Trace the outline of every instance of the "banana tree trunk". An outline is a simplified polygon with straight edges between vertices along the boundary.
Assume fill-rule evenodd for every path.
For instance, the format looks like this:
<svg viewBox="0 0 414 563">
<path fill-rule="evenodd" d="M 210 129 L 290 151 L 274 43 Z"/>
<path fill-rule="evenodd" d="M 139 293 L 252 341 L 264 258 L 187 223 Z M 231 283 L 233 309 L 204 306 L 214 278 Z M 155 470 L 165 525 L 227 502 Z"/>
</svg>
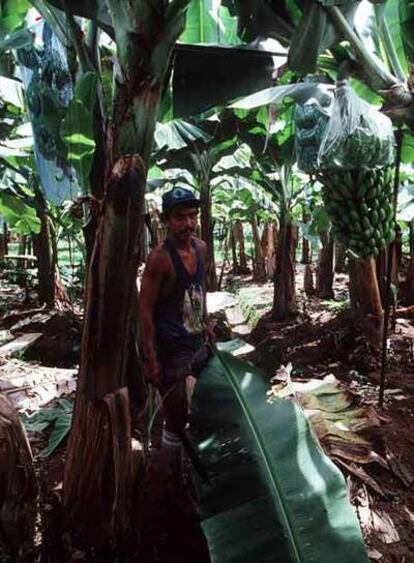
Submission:
<svg viewBox="0 0 414 563">
<path fill-rule="evenodd" d="M 151 248 L 158 246 L 166 237 L 166 229 L 164 225 L 161 220 L 160 213 L 156 207 L 154 207 L 150 210 L 149 217 L 149 229 L 151 234 L 151 238 L 150 242 Z"/>
<path fill-rule="evenodd" d="M 137 269 L 136 251 L 140 220 L 143 211 L 142 198 L 137 198 L 137 192 L 145 191 L 146 167 L 138 155 L 121 157 L 115 165 L 107 189 L 104 207 L 100 221 L 86 283 L 86 307 L 81 359 L 74 416 L 67 452 L 64 481 L 64 509 L 67 526 L 78 547 L 92 545 L 103 550 L 116 540 L 126 540 L 131 532 L 133 488 L 130 406 L 128 388 L 128 366 L 131 323 L 133 319 L 132 308 Z"/>
<path fill-rule="evenodd" d="M 316 290 L 319 296 L 324 299 L 332 299 L 334 296 L 333 288 L 334 270 L 334 266 L 333 262 L 334 258 L 334 240 L 330 232 L 326 230 L 321 233 L 320 237 L 322 245 L 319 255 L 316 280 Z"/>
<path fill-rule="evenodd" d="M 405 282 L 403 299 L 404 305 L 408 306 L 414 304 L 414 221 L 409 222 L 409 245 L 410 249 L 409 260 L 409 265 Z"/>
<path fill-rule="evenodd" d="M 304 277 L 304 290 L 307 296 L 309 297 L 313 296 L 315 292 L 312 269 L 310 264 L 306 264 L 305 266 Z"/>
<path fill-rule="evenodd" d="M 4 258 L 4 257 L 8 252 L 8 231 L 7 224 L 4 220 L 2 227 L 2 232 L 0 232 L 0 259 Z"/>
<path fill-rule="evenodd" d="M 213 234 L 214 224 L 212 214 L 211 188 L 208 179 L 203 179 L 200 184 L 200 208 L 201 230 L 201 238 L 206 243 L 207 247 L 206 274 L 206 289 L 213 292 L 217 290 L 217 278 L 215 262 L 214 241 L 214 232 Z"/>
<path fill-rule="evenodd" d="M 230 236 L 229 234 L 230 240 L 229 239 L 230 244 L 232 257 L 232 271 L 235 275 L 237 273 L 239 266 L 237 258 L 236 245 L 234 233 L 234 227 L 232 224 L 230 227 Z"/>
<path fill-rule="evenodd" d="M 310 264 L 310 244 L 309 240 L 305 237 L 302 237 L 302 258 L 301 260 L 302 264 Z M 302 218 L 303 223 L 305 224 L 309 222 L 310 218 L 310 214 L 306 213 L 307 212 L 303 211 Z"/>
<path fill-rule="evenodd" d="M 26 253 L 27 239 L 26 235 L 19 235 L 18 252 L 19 255 L 25 255 Z"/>
<path fill-rule="evenodd" d="M 335 272 L 338 273 L 344 273 L 346 268 L 346 248 L 344 244 L 336 240 L 335 243 Z"/>
<path fill-rule="evenodd" d="M 387 281 L 386 277 L 387 277 L 388 250 L 389 248 L 385 247 L 380 250 L 380 251 L 376 259 L 376 272 L 381 299 L 383 304 L 385 303 L 385 298 Z"/>
<path fill-rule="evenodd" d="M 37 206 L 37 214 L 41 223 L 41 228 L 40 233 L 33 236 L 33 245 L 34 253 L 37 259 L 38 279 L 38 294 L 40 304 L 44 303 L 50 308 L 62 305 L 68 301 L 68 297 L 60 279 L 57 264 L 57 252 L 56 241 L 53 240 L 54 234 L 52 231 L 48 213 L 48 206 L 47 202 L 39 188 L 35 188 L 35 194 Z"/>
<path fill-rule="evenodd" d="M 238 220 L 235 224 L 233 230 L 235 242 L 238 247 L 239 253 L 238 251 L 239 263 L 239 273 L 243 274 L 248 273 L 247 258 L 245 252 L 245 246 L 244 231 L 242 222 Z"/>
<path fill-rule="evenodd" d="M 262 247 L 259 232 L 256 215 L 254 213 L 251 220 L 251 224 L 253 237 L 254 251 L 254 262 L 253 275 L 254 281 L 260 283 L 264 283 L 266 280 L 266 276 L 265 259 L 262 251 Z"/>
<path fill-rule="evenodd" d="M 30 446 L 24 429 L 12 405 L 6 397 L 0 394 L 0 502 L 0 561 L 13 562 L 33 561 L 35 557 L 35 526 L 37 514 L 37 496 L 38 492 L 36 478 Z"/>
<path fill-rule="evenodd" d="M 371 256 L 365 260 L 355 261 L 352 271 L 354 277 L 352 284 L 358 304 L 358 316 L 361 323 L 363 333 L 367 340 L 373 346 L 377 348 L 381 346 L 382 342 L 384 319 L 384 312 L 377 276 L 375 258 Z"/>
<path fill-rule="evenodd" d="M 113 163 L 111 175 L 107 181 L 87 277 L 85 316 L 76 402 L 65 467 L 63 504 L 65 520 L 65 534 L 71 544 L 71 551 L 94 549 L 97 560 L 122 560 L 122 551 L 136 535 L 140 487 L 138 481 L 140 475 L 131 441 L 131 413 L 128 383 L 132 376 L 131 369 L 137 366 L 133 328 L 136 324 L 136 282 L 140 241 L 144 226 L 144 199 L 147 174 L 159 104 L 170 62 L 173 46 L 183 27 L 186 2 L 161 3 L 155 17 L 155 7 L 148 8 L 144 2 L 122 3 L 117 0 L 108 0 L 115 31 L 119 63 L 111 138 L 112 142 L 106 151 L 109 161 Z"/>
<path fill-rule="evenodd" d="M 283 211 L 281 214 L 275 278 L 274 289 L 274 295 L 272 313 L 272 318 L 276 320 L 285 320 L 297 314 L 296 290 L 295 285 L 295 258 L 298 233 L 297 228 L 287 217 Z"/>
<path fill-rule="evenodd" d="M 263 232 L 261 245 L 265 261 L 266 271 L 267 278 L 272 280 L 275 274 L 276 260 L 277 237 L 278 237 L 276 222 L 266 222 Z"/>
<path fill-rule="evenodd" d="M 5 237 L 3 232 L 0 232 L 0 261 L 2 261 L 3 260 L 5 255 L 6 255 L 6 248 Z M 2 265 L 3 264 L 0 264 L 0 268 Z"/>
<path fill-rule="evenodd" d="M 217 291 L 221 291 L 223 282 L 225 269 L 228 263 L 229 259 L 228 253 L 229 255 L 229 244 L 230 240 L 229 232 L 229 228 L 226 223 L 223 227 L 222 237 L 223 243 L 222 250 L 223 254 L 223 258 L 221 266 L 218 280 Z"/>
</svg>

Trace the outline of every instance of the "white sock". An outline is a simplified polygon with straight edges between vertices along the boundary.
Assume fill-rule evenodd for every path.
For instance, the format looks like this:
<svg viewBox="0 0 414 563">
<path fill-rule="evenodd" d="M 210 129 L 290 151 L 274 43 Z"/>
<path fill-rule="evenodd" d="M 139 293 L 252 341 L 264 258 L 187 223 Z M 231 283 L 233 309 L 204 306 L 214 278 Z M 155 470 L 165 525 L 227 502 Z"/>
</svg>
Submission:
<svg viewBox="0 0 414 563">
<path fill-rule="evenodd" d="M 182 441 L 179 435 L 175 433 L 164 428 L 162 432 L 162 439 L 161 441 L 162 447 L 166 455 L 168 465 L 172 470 L 174 474 L 178 475 L 182 475 L 183 451 L 183 446 Z"/>
</svg>

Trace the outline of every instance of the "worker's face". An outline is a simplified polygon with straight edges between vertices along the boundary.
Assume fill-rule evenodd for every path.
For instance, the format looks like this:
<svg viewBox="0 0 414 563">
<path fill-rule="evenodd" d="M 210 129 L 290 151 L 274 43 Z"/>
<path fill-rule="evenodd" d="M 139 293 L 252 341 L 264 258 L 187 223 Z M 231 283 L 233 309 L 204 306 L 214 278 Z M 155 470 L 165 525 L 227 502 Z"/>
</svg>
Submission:
<svg viewBox="0 0 414 563">
<path fill-rule="evenodd" d="M 191 238 L 196 228 L 198 215 L 198 209 L 194 207 L 185 207 L 181 208 L 179 207 L 172 210 L 165 222 L 172 236 L 184 241 Z"/>
</svg>

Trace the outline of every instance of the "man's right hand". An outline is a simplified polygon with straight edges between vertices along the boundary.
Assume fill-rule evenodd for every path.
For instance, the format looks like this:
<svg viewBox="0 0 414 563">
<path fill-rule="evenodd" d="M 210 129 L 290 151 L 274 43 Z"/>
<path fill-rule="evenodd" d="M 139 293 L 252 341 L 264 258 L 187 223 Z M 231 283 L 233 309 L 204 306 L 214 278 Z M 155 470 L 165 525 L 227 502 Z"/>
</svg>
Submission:
<svg viewBox="0 0 414 563">
<path fill-rule="evenodd" d="M 161 381 L 161 368 L 159 363 L 156 358 L 149 358 L 144 361 L 143 367 L 144 365 L 144 376 L 146 381 L 157 387 L 160 387 Z"/>
</svg>

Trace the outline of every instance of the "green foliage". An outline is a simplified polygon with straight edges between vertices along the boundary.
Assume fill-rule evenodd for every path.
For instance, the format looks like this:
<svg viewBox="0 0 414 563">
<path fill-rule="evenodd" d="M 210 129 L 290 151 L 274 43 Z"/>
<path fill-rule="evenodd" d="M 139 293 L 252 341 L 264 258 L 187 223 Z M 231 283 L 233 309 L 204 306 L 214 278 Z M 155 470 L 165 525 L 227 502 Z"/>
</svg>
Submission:
<svg viewBox="0 0 414 563">
<path fill-rule="evenodd" d="M 240 42 L 237 36 L 237 19 L 229 15 L 228 9 L 213 0 L 191 0 L 187 13 L 185 29 L 179 38 L 181 42 L 196 44 L 236 44 Z"/>
<path fill-rule="evenodd" d="M 320 234 L 330 228 L 330 221 L 329 216 L 324 206 L 323 207 L 320 203 L 306 208 L 306 210 L 311 212 L 310 220 L 306 223 L 300 222 L 302 236 L 310 242 L 313 248 L 319 250 L 321 246 L 320 238 Z"/>
<path fill-rule="evenodd" d="M 155 132 L 154 139 L 157 149 L 178 150 L 187 147 L 192 143 L 199 142 L 209 143 L 213 138 L 208 133 L 197 126 L 187 121 L 181 120 L 173 120 L 163 124 L 158 123 Z"/>
<path fill-rule="evenodd" d="M 34 432 L 42 432 L 52 426 L 52 430 L 48 441 L 48 445 L 41 451 L 41 455 L 45 457 L 49 456 L 54 452 L 67 436 L 70 430 L 72 417 L 73 403 L 70 399 L 59 399 L 56 405 L 52 408 L 45 408 L 30 416 L 26 414 L 21 415 L 21 419 L 26 429 L 29 433 Z"/>
<path fill-rule="evenodd" d="M 88 72 L 83 75 L 77 83 L 74 96 L 70 103 L 61 127 L 60 133 L 64 142 L 68 147 L 68 157 L 69 161 L 76 171 L 78 182 L 84 194 L 88 193 L 90 183 L 89 178 L 93 160 L 96 144 L 94 138 L 94 111 L 97 95 L 97 83 L 98 79 L 96 74 L 92 72 Z"/>
<path fill-rule="evenodd" d="M 348 308 L 349 306 L 349 299 L 345 299 L 341 300 L 325 300 L 320 303 L 330 312 L 335 314 L 340 312 Z"/>
<path fill-rule="evenodd" d="M 404 134 L 403 139 L 401 159 L 403 163 L 410 163 L 414 162 L 414 137 L 411 132 L 405 130 Z"/>
<path fill-rule="evenodd" d="M 411 62 L 414 63 L 414 4 L 413 0 L 399 0 L 398 5 L 399 10 L 400 28 L 402 42 L 405 50 L 406 55 Z M 394 1 L 392 5 L 396 5 Z"/>
<path fill-rule="evenodd" d="M 2 0 L 0 7 L 0 35 L 3 37 L 10 33 L 23 24 L 26 13 L 31 6 L 28 0 Z"/>
<path fill-rule="evenodd" d="M 14 49 L 21 49 L 29 46 L 33 44 L 33 36 L 31 32 L 27 29 L 18 30 L 8 35 L 6 39 L 0 41 L 0 51 Z"/>
<path fill-rule="evenodd" d="M 41 229 L 41 224 L 34 207 L 29 206 L 17 197 L 9 193 L 0 190 L 0 212 L 14 231 L 21 234 L 39 233 Z"/>
<path fill-rule="evenodd" d="M 200 377 L 194 394 L 192 429 L 202 461 L 212 480 L 212 486 L 197 482 L 198 499 L 201 506 L 202 526 L 208 540 L 212 559 L 216 562 L 273 561 L 276 552 L 278 559 L 287 563 L 309 563 L 317 560 L 326 563 L 364 563 L 368 561 L 357 519 L 348 500 L 344 478 L 317 443 L 306 416 L 296 402 L 282 399 L 271 405 L 266 400 L 267 385 L 262 373 L 250 364 L 237 359 L 223 351 L 218 351 Z"/>
</svg>

